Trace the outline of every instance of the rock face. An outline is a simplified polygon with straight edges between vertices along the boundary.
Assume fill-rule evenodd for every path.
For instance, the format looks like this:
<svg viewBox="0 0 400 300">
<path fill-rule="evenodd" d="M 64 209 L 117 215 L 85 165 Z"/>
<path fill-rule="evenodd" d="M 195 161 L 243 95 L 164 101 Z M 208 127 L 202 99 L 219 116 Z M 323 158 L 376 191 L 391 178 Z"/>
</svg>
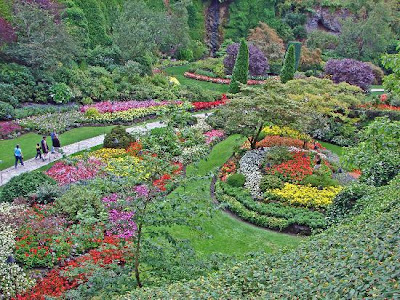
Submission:
<svg viewBox="0 0 400 300">
<path fill-rule="evenodd" d="M 340 34 L 341 30 L 341 21 L 342 19 L 350 16 L 350 12 L 345 9 L 341 9 L 333 11 L 329 8 L 323 7 L 316 7 L 313 13 L 309 16 L 307 20 L 306 27 L 307 33 L 318 29 L 326 31 L 335 34 Z"/>
<path fill-rule="evenodd" d="M 206 36 L 205 41 L 210 50 L 210 55 L 215 57 L 215 53 L 219 50 L 221 43 L 222 45 L 223 39 L 222 28 L 229 16 L 229 5 L 232 1 L 225 1 L 222 3 L 219 2 L 219 0 L 212 0 L 209 6 L 206 11 Z"/>
</svg>

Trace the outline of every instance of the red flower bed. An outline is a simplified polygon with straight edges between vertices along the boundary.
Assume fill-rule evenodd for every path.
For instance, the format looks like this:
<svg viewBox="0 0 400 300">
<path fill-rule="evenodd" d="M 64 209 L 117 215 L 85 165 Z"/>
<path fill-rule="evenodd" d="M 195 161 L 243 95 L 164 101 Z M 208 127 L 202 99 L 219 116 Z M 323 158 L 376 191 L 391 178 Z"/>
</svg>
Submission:
<svg viewBox="0 0 400 300">
<path fill-rule="evenodd" d="M 221 105 L 225 105 L 228 101 L 227 95 L 223 94 L 221 99 L 216 101 L 210 102 L 193 102 L 192 105 L 193 105 L 195 110 L 197 111 L 199 110 L 210 109 Z"/>
<path fill-rule="evenodd" d="M 184 75 L 185 77 L 197 80 L 210 82 L 220 84 L 230 84 L 231 80 L 226 78 L 215 78 L 203 75 L 201 75 L 189 72 L 185 72 Z M 248 80 L 247 84 L 250 85 L 260 85 L 265 84 L 266 81 L 264 80 Z"/>
<path fill-rule="evenodd" d="M 281 175 L 286 180 L 294 182 L 298 182 L 302 181 L 305 177 L 310 175 L 313 173 L 313 169 L 311 165 L 311 161 L 310 157 L 306 154 L 302 152 L 293 152 L 293 159 L 287 161 L 278 165 L 272 167 L 266 168 L 267 173 L 275 175 Z"/>
<path fill-rule="evenodd" d="M 4 122 L 0 122 L 0 139 L 5 139 L 7 138 L 12 134 L 22 130 L 22 127 L 14 122 L 12 121 L 8 121 Z"/>
<path fill-rule="evenodd" d="M 54 179 L 61 185 L 73 183 L 78 181 L 91 179 L 95 177 L 100 173 L 102 165 L 101 161 L 93 158 L 91 158 L 86 161 L 80 161 L 75 165 L 69 165 L 62 161 L 57 162 L 45 173 Z"/>
<path fill-rule="evenodd" d="M 236 173 L 237 168 L 234 160 L 230 159 L 232 160 L 227 161 L 223 166 L 220 171 L 219 177 L 221 181 L 226 181 L 227 177 L 232 174 Z"/>
<path fill-rule="evenodd" d="M 400 107 L 393 106 L 388 104 L 379 104 L 375 105 L 369 104 L 364 104 L 357 107 L 362 108 L 373 110 L 385 110 L 396 111 L 400 111 Z"/>
<path fill-rule="evenodd" d="M 263 147 L 284 146 L 290 147 L 291 146 L 299 148 L 303 148 L 304 146 L 304 141 L 297 139 L 287 137 L 275 136 L 267 136 L 262 140 L 255 145 L 259 148 Z M 308 143 L 308 141 L 305 145 L 305 149 L 309 149 L 310 150 L 314 149 L 314 143 Z M 325 149 L 319 143 L 315 143 L 316 146 L 320 149 Z"/>
<path fill-rule="evenodd" d="M 21 300 L 26 300 L 30 299 L 35 300 L 43 300 L 47 297 L 60 297 L 67 291 L 73 289 L 87 281 L 91 274 L 83 272 L 75 276 L 71 277 L 67 276 L 66 273 L 78 268 L 83 268 L 85 265 L 94 264 L 104 268 L 115 262 L 122 264 L 126 263 L 127 253 L 123 250 L 112 247 L 110 250 L 110 245 L 113 246 L 119 245 L 119 239 L 112 237 L 107 237 L 102 242 L 103 246 L 108 246 L 98 250 L 91 250 L 85 255 L 65 263 L 65 266 L 51 270 L 43 279 L 39 280 L 31 290 L 22 295 L 19 295 L 12 299 Z"/>
</svg>

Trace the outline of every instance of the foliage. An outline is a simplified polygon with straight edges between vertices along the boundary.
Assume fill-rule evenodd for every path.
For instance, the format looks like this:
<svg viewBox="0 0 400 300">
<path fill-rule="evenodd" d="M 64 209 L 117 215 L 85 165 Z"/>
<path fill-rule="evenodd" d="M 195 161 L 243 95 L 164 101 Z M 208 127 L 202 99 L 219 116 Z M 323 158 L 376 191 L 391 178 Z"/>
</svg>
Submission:
<svg viewBox="0 0 400 300">
<path fill-rule="evenodd" d="M 382 57 L 382 62 L 384 67 L 393 71 L 393 73 L 386 76 L 385 76 L 383 84 L 384 84 L 384 88 L 389 91 L 390 91 L 398 97 L 400 97 L 400 88 L 398 84 L 398 83 L 400 79 L 400 46 L 398 46 L 398 53 L 394 54 L 387 54 Z"/>
<path fill-rule="evenodd" d="M 245 183 L 246 179 L 246 178 L 243 174 L 235 173 L 237 174 L 233 174 L 228 177 L 226 183 L 233 187 L 243 187 Z"/>
<path fill-rule="evenodd" d="M 378 66 L 373 64 L 374 63 L 368 62 L 367 63 L 371 68 L 374 76 L 374 80 L 372 84 L 375 85 L 382 85 L 383 81 L 385 75 L 383 70 Z"/>
<path fill-rule="evenodd" d="M 296 62 L 295 53 L 295 49 L 294 45 L 290 45 L 285 56 L 283 67 L 280 74 L 280 78 L 282 83 L 286 83 L 294 78 L 294 74 L 296 70 L 295 67 Z"/>
<path fill-rule="evenodd" d="M 374 75 L 371 68 L 368 64 L 352 59 L 345 59 L 339 60 L 331 59 L 326 63 L 325 68 L 325 73 L 331 76 L 334 83 L 346 82 L 350 84 L 358 86 L 364 90 L 368 90 L 369 86 L 373 83 L 374 79 Z"/>
<path fill-rule="evenodd" d="M 246 40 L 241 40 L 240 47 L 234 60 L 235 62 L 234 67 L 232 73 L 232 77 L 229 89 L 230 93 L 235 93 L 239 92 L 239 83 L 247 84 L 247 79 L 249 71 L 249 50 Z M 230 49 L 229 46 L 227 51 L 228 55 L 224 60 L 224 65 L 230 56 L 233 60 L 233 44 Z"/>
<path fill-rule="evenodd" d="M 64 83 L 59 83 L 52 86 L 52 93 L 53 101 L 58 104 L 67 103 L 71 100 L 73 96 L 72 92 L 68 86 Z"/>
<path fill-rule="evenodd" d="M 271 189 L 278 189 L 283 188 L 284 184 L 284 183 L 278 176 L 270 175 L 264 175 L 262 179 L 260 185 L 260 190 L 264 192 Z"/>
<path fill-rule="evenodd" d="M 304 46 L 302 48 L 300 61 L 300 65 L 299 69 L 302 71 L 313 70 L 321 70 L 322 68 L 321 63 L 322 65 L 321 51 L 320 49 L 316 49 L 312 50 Z"/>
<path fill-rule="evenodd" d="M 6 184 L 5 184 L 1 192 L 1 202 L 10 202 L 19 197 L 27 197 L 31 192 L 36 190 L 40 186 L 46 183 L 55 185 L 55 181 L 51 178 L 41 172 L 33 171 L 34 172 L 24 173 L 13 178 Z"/>
<path fill-rule="evenodd" d="M 15 32 L 12 26 L 4 18 L 0 17 L 0 47 L 1 47 L 5 44 L 13 42 L 17 39 L 16 38 Z"/>
<path fill-rule="evenodd" d="M 0 121 L 5 120 L 9 120 L 13 119 L 15 112 L 13 106 L 8 103 L 0 101 Z"/>
<path fill-rule="evenodd" d="M 248 71 L 251 76 L 260 76 L 265 75 L 268 69 L 268 61 L 261 50 L 254 45 L 250 43 L 248 46 Z M 233 74 L 234 68 L 236 64 L 238 53 L 243 46 L 242 44 L 247 42 L 242 40 L 241 44 L 237 43 L 232 44 L 227 47 L 227 54 L 224 59 L 223 63 L 224 63 L 226 74 Z"/>
<path fill-rule="evenodd" d="M 315 30 L 308 34 L 307 43 L 307 47 L 313 49 L 318 49 L 318 48 L 323 51 L 327 50 L 334 49 L 337 47 L 338 41 L 338 36 L 335 35 L 324 31 L 322 30 Z"/>
<path fill-rule="evenodd" d="M 121 126 L 117 126 L 112 129 L 110 133 L 106 134 L 106 135 L 104 139 L 104 147 L 109 148 L 122 148 L 126 149 L 132 141 L 132 136 L 126 132 L 126 130 Z"/>
<path fill-rule="evenodd" d="M 271 166 L 278 165 L 293 158 L 293 156 L 287 147 L 279 146 L 275 146 L 270 148 L 266 154 L 264 161 L 264 163 L 267 163 L 271 165 Z"/>
<path fill-rule="evenodd" d="M 264 23 L 260 22 L 258 27 L 251 29 L 248 38 L 249 42 L 254 45 L 262 51 L 269 62 L 275 61 L 283 59 L 285 51 L 283 41 L 276 32 L 275 30 L 268 25 Z"/>
<path fill-rule="evenodd" d="M 398 166 L 400 162 L 400 121 L 391 121 L 387 117 L 383 118 L 377 118 L 360 132 L 360 142 L 355 146 L 347 149 L 345 156 L 345 161 L 347 165 L 359 168 L 362 172 L 361 180 L 371 185 L 378 186 L 387 184 L 391 179 L 395 177 L 399 170 Z"/>
</svg>

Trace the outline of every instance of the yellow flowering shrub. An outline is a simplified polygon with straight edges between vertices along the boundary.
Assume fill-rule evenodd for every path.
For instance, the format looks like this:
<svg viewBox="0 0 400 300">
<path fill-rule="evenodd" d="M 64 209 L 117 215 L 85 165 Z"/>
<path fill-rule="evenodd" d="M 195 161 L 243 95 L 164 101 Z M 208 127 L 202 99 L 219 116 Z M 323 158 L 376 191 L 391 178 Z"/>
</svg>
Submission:
<svg viewBox="0 0 400 300">
<path fill-rule="evenodd" d="M 103 148 L 98 150 L 97 150 L 90 153 L 90 156 L 94 158 L 96 158 L 105 162 L 112 158 L 119 157 L 126 155 L 126 151 L 127 150 L 123 149 Z"/>
<path fill-rule="evenodd" d="M 145 180 L 150 178 L 150 174 L 146 172 L 145 168 L 142 163 L 142 162 L 139 158 L 131 156 L 126 156 L 122 157 L 117 157 L 111 158 L 107 161 L 107 165 L 105 169 L 108 172 L 116 176 L 125 177 L 129 177 L 127 176 L 134 177 L 138 181 Z"/>
<path fill-rule="evenodd" d="M 169 82 L 172 84 L 176 85 L 180 85 L 180 84 L 179 80 L 175 77 L 169 77 Z"/>
<path fill-rule="evenodd" d="M 304 133 L 302 133 L 289 127 L 282 127 L 274 125 L 272 126 L 268 126 L 263 129 L 262 132 L 265 136 L 280 136 L 293 138 L 303 140 L 311 140 L 310 136 Z"/>
<path fill-rule="evenodd" d="M 283 201 L 290 204 L 306 206 L 306 207 L 325 208 L 330 205 L 335 197 L 342 189 L 342 187 L 328 187 L 321 190 L 317 188 L 310 185 L 297 185 L 289 183 L 285 183 L 284 187 L 280 189 L 275 189 L 271 190 L 272 194 L 276 195 L 281 197 Z"/>
</svg>

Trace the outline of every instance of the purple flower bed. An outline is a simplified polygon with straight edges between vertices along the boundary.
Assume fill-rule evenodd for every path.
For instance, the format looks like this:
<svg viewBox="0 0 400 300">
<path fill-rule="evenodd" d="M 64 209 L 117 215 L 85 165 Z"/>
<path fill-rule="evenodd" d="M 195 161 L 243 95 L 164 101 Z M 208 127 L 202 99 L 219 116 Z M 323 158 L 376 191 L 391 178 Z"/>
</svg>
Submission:
<svg viewBox="0 0 400 300">
<path fill-rule="evenodd" d="M 368 64 L 352 59 L 340 59 L 342 60 L 331 59 L 326 63 L 325 68 L 325 73 L 331 76 L 333 81 L 336 83 L 345 82 L 349 83 L 349 84 L 358 86 L 364 90 L 368 90 L 369 86 L 373 83 L 375 77 L 374 76 L 372 69 Z"/>
<path fill-rule="evenodd" d="M 8 121 L 4 122 L 0 122 L 0 137 L 1 139 L 5 139 L 9 137 L 9 136 L 22 130 L 22 127 L 12 121 Z"/>
<path fill-rule="evenodd" d="M 163 101 L 159 102 L 154 100 L 150 100 L 142 101 L 131 100 L 131 101 L 112 102 L 110 101 L 100 102 L 95 104 L 82 106 L 81 108 L 81 112 L 85 112 L 90 108 L 95 108 L 101 113 L 124 111 L 131 109 L 146 108 L 156 106 L 166 105 L 170 103 L 169 101 Z"/>
</svg>

